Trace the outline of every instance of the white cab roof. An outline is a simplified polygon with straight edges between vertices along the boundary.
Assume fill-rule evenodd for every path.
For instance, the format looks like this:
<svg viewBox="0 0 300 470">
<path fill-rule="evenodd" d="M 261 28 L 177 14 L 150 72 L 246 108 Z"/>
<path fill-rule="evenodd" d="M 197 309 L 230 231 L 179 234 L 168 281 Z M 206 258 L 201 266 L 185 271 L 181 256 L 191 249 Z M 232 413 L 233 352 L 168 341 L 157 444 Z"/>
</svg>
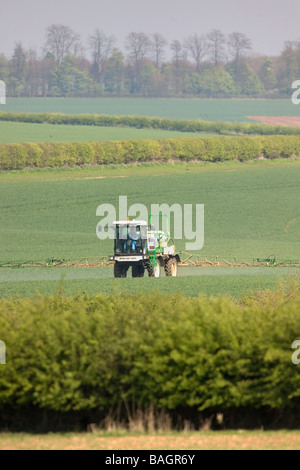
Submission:
<svg viewBox="0 0 300 470">
<path fill-rule="evenodd" d="M 128 220 L 124 221 L 114 221 L 113 224 L 116 225 L 139 225 L 148 226 L 148 223 L 143 220 Z"/>
</svg>

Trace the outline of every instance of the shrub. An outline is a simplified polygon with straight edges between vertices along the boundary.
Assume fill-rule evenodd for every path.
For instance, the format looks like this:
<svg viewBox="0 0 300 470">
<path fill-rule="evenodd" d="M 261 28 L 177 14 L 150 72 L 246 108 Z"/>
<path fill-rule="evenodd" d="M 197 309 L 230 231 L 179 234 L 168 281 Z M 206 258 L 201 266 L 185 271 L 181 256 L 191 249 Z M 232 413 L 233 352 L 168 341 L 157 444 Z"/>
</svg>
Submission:
<svg viewBox="0 0 300 470">
<path fill-rule="evenodd" d="M 267 158 L 291 157 L 300 156 L 300 137 L 296 136 L 241 136 L 239 137 L 189 138 L 116 141 L 80 143 L 65 142 L 61 143 L 34 143 L 4 144 L 0 145 L 0 170 L 6 170 L 21 169 L 34 166 L 41 167 L 52 167 L 71 166 L 87 164 L 114 164 L 174 160 L 189 161 L 193 160 L 210 161 L 238 160 L 243 161 L 257 158 L 263 155 Z"/>
<path fill-rule="evenodd" d="M 257 409 L 267 407 L 280 410 L 300 410 L 300 367 L 292 363 L 292 342 L 299 337 L 300 309 L 300 294 L 299 283 L 296 279 L 276 292 L 265 292 L 242 299 L 238 303 L 228 297 L 210 298 L 187 298 L 181 293 L 165 295 L 156 293 L 139 295 L 93 295 L 80 294 L 69 298 L 58 292 L 55 296 L 47 297 L 38 296 L 34 299 L 9 299 L 0 301 L 0 324 L 1 338 L 6 344 L 6 365 L 1 367 L 0 384 L 0 409 L 9 406 L 21 408 L 29 405 L 60 412 L 97 409 L 107 413 L 112 407 L 122 403 L 135 403 L 142 408 L 153 406 L 159 409 L 196 409 L 213 413 L 242 408 Z"/>
</svg>

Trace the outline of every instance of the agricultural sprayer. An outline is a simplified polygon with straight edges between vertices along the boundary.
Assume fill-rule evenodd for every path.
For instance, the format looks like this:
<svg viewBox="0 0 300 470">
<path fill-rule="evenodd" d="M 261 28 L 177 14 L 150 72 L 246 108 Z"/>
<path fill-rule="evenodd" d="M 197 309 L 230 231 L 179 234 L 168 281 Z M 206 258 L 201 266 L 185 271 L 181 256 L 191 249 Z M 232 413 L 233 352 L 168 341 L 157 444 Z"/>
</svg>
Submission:
<svg viewBox="0 0 300 470">
<path fill-rule="evenodd" d="M 160 214 L 158 215 L 150 215 L 148 223 L 142 220 L 113 221 L 114 237 L 114 255 L 109 257 L 109 260 L 114 262 L 114 277 L 126 277 L 129 268 L 132 267 L 132 277 L 143 277 L 146 270 L 149 277 L 160 277 L 162 267 L 167 276 L 177 276 L 178 272 L 178 262 L 180 262 L 179 254 L 175 252 L 175 246 L 174 241 L 170 236 L 168 219 L 167 215 Z M 167 231 L 159 230 L 159 222 L 161 217 L 166 217 L 167 227 Z"/>
</svg>

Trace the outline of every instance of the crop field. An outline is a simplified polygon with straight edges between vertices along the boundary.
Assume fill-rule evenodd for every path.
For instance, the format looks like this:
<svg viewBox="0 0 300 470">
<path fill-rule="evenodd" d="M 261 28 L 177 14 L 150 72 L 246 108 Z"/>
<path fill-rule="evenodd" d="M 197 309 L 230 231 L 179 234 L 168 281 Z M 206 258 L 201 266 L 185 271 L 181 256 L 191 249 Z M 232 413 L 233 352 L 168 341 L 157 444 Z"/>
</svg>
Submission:
<svg viewBox="0 0 300 470">
<path fill-rule="evenodd" d="M 0 273 L 0 296 L 5 297 L 19 296 L 24 297 L 33 297 L 37 292 L 47 295 L 53 295 L 60 289 L 68 295 L 74 295 L 83 291 L 89 294 L 95 294 L 101 292 L 108 295 L 113 293 L 126 292 L 133 294 L 148 293 L 155 291 L 165 294 L 179 292 L 184 292 L 186 296 L 193 297 L 203 293 L 208 296 L 229 295 L 233 297 L 239 297 L 247 292 L 255 292 L 268 289 L 275 290 L 283 281 L 296 276 L 298 272 L 297 268 L 280 267 L 276 268 L 272 267 L 235 268 L 225 267 L 180 267 L 178 277 L 170 280 L 162 272 L 163 277 L 159 279 L 153 278 L 131 279 L 129 271 L 127 279 L 113 279 L 113 269 L 109 267 L 91 268 L 54 268 L 1 268 Z"/>
<path fill-rule="evenodd" d="M 248 261 L 273 255 L 279 260 L 299 260 L 300 248 L 299 187 L 300 169 L 299 160 L 291 162 L 259 162 L 255 165 L 241 163 L 212 165 L 142 166 L 122 171 L 122 167 L 109 170 L 106 175 L 98 168 L 85 171 L 80 169 L 16 172 L 1 175 L 0 202 L 1 262 L 14 261 L 45 261 L 50 258 L 75 261 L 84 258 L 96 259 L 111 254 L 113 245 L 111 240 L 99 240 L 96 235 L 96 226 L 100 219 L 96 215 L 96 208 L 103 203 L 113 204 L 118 213 L 119 195 L 127 196 L 128 208 L 135 203 L 145 204 L 150 214 L 151 203 L 186 204 L 205 204 L 205 240 L 200 256 L 212 259 L 217 256 L 226 260 L 243 259 Z M 240 268 L 180 268 L 179 278 L 114 280 L 111 268 L 3 268 L 0 272 L 0 287 L 2 296 L 19 295 L 34 295 L 36 290 L 47 293 L 54 292 L 60 279 L 66 291 L 109 292 L 119 288 L 135 292 L 157 289 L 167 292 L 182 290 L 188 295 L 193 296 L 202 292 L 208 295 L 229 294 L 237 296 L 248 290 L 267 288 L 276 288 L 279 279 L 295 274 L 297 269 L 274 267 L 265 268 L 244 267 Z M 185 251 L 186 239 L 176 240 L 177 251 Z"/>
<path fill-rule="evenodd" d="M 0 144 L 8 143 L 27 142 L 67 142 L 110 141 L 133 139 L 156 139 L 182 137 L 195 137 L 195 133 L 174 131 L 155 129 L 142 129 L 119 127 L 99 127 L 91 126 L 69 125 L 40 124 L 11 122 L 2 122 L 0 124 Z M 200 133 L 202 137 L 213 135 L 213 134 Z"/>
<path fill-rule="evenodd" d="M 8 98 L 7 103 L 1 110 L 7 112 L 36 113 L 61 113 L 74 116 L 78 114 L 85 116 L 89 114 L 112 116 L 141 116 L 167 118 L 174 120 L 193 120 L 214 122 L 223 121 L 235 123 L 250 123 L 259 122 L 292 125 L 296 126 L 299 118 L 298 108 L 289 100 L 280 100 L 214 99 L 156 99 L 98 98 L 94 99 L 82 98 L 38 98 L 34 99 L 26 98 Z M 214 129 L 198 132 L 180 132 L 185 130 L 183 125 L 175 130 L 140 128 L 141 124 L 137 123 L 136 127 L 126 127 L 126 124 L 114 124 L 114 128 L 106 125 L 78 125 L 82 122 L 72 125 L 68 124 L 32 123 L 27 115 L 28 122 L 18 122 L 0 121 L 0 144 L 24 142 L 72 142 L 109 141 L 139 139 L 156 139 L 182 137 L 208 136 L 212 137 L 218 135 Z M 223 135 L 227 135 L 224 128 Z"/>
<path fill-rule="evenodd" d="M 0 109 L 9 112 L 49 112 L 73 114 L 90 113 L 116 115 L 125 115 L 156 116 L 174 119 L 198 119 L 210 121 L 251 121 L 247 116 L 299 116 L 299 108 L 288 99 L 230 99 L 172 99 L 122 98 L 27 98 L 8 98 L 5 106 Z"/>
<path fill-rule="evenodd" d="M 139 203 L 146 205 L 150 214 L 150 204 L 167 202 L 170 206 L 175 203 L 186 204 L 205 204 L 205 242 L 201 252 L 202 256 L 234 257 L 251 259 L 275 254 L 277 258 L 294 259 L 299 250 L 300 219 L 298 214 L 300 166 L 298 160 L 286 166 L 267 165 L 253 166 L 241 164 L 225 166 L 219 165 L 219 172 L 211 170 L 181 173 L 185 165 L 177 168 L 178 174 L 161 174 L 158 166 L 157 173 L 147 174 L 147 167 L 144 168 L 144 175 L 122 175 L 119 170 L 115 176 L 106 177 L 100 172 L 94 171 L 93 176 L 85 176 L 80 169 L 73 171 L 73 179 L 56 180 L 55 175 L 61 173 L 57 170 L 53 172 L 53 177 L 42 181 L 24 181 L 20 178 L 8 182 L 4 172 L 0 189 L 2 258 L 20 260 L 24 258 L 38 260 L 49 258 L 70 258 L 104 256 L 108 254 L 112 248 L 110 239 L 101 241 L 96 237 L 96 226 L 100 219 L 96 214 L 97 207 L 103 203 L 112 204 L 118 212 L 119 195 L 127 195 L 128 209 L 132 204 Z M 185 240 L 178 240 L 177 249 L 185 251 Z"/>
</svg>

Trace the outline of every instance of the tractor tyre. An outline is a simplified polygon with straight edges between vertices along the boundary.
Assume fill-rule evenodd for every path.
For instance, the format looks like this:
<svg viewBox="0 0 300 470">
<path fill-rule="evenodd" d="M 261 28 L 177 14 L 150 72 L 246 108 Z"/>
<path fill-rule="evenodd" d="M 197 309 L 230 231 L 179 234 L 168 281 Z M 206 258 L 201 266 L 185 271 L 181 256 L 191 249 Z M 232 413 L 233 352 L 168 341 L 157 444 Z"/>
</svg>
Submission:
<svg viewBox="0 0 300 470">
<path fill-rule="evenodd" d="M 114 277 L 117 278 L 125 278 L 127 274 L 128 267 L 124 265 L 123 264 L 116 261 L 114 265 Z"/>
<path fill-rule="evenodd" d="M 148 266 L 147 264 L 147 268 L 148 276 L 150 277 L 154 277 L 154 268 L 150 263 Z"/>
<path fill-rule="evenodd" d="M 176 277 L 178 273 L 178 266 L 177 261 L 175 257 L 172 257 L 168 259 L 165 264 L 165 272 L 166 276 L 171 276 Z"/>
<path fill-rule="evenodd" d="M 151 277 L 160 277 L 160 265 L 158 261 L 157 261 L 154 267 L 152 264 L 148 264 L 147 266 L 148 276 Z"/>
<path fill-rule="evenodd" d="M 144 275 L 145 267 L 141 264 L 138 265 L 133 265 L 132 268 L 132 277 L 143 277 Z"/>
</svg>

